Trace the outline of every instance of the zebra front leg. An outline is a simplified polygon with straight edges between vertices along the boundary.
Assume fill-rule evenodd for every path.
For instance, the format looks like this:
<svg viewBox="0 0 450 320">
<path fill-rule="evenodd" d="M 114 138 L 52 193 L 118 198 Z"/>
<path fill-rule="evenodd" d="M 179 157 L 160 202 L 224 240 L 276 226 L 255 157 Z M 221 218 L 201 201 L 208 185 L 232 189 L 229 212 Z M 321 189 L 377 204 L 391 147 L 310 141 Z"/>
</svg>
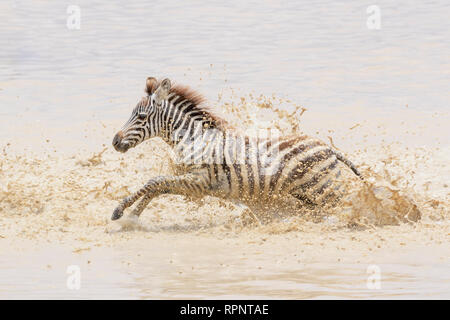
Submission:
<svg viewBox="0 0 450 320">
<path fill-rule="evenodd" d="M 139 217 L 140 215 L 147 206 L 149 203 L 153 198 L 154 197 L 152 193 L 147 193 L 140 201 L 136 207 L 131 213 L 131 215 L 133 215 Z"/>
<path fill-rule="evenodd" d="M 111 220 L 116 220 L 122 217 L 123 213 L 124 210 L 132 205 L 136 201 L 141 197 L 144 192 L 141 192 L 142 189 L 140 190 L 134 194 L 123 199 L 119 206 L 115 208 L 112 215 Z"/>
<path fill-rule="evenodd" d="M 111 218 L 112 220 L 116 220 L 122 217 L 124 210 L 132 205 L 140 198 L 145 195 L 141 202 L 133 213 L 139 215 L 143 210 L 150 200 L 159 195 L 165 193 L 185 195 L 199 194 L 197 195 L 205 194 L 210 187 L 209 182 L 207 179 L 208 175 L 196 174 L 189 174 L 178 176 L 161 176 L 150 180 L 139 190 L 132 195 L 125 198 L 114 211 Z"/>
</svg>

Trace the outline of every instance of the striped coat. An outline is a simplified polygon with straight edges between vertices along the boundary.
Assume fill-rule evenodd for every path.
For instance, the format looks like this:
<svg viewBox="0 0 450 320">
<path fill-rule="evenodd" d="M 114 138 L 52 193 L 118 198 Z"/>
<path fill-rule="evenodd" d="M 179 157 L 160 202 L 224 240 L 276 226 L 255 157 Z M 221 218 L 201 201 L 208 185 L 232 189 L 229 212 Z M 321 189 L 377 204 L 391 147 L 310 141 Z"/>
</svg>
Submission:
<svg viewBox="0 0 450 320">
<path fill-rule="evenodd" d="M 122 201 L 114 211 L 112 220 L 120 218 L 125 210 L 140 198 L 143 198 L 131 214 L 139 216 L 152 198 L 164 193 L 179 194 L 198 197 L 209 195 L 239 201 L 250 206 L 264 203 L 269 204 L 285 197 L 296 198 L 301 205 L 311 207 L 333 205 L 345 194 L 345 181 L 360 175 L 355 166 L 340 153 L 318 139 L 306 136 L 280 137 L 276 132 L 270 131 L 263 134 L 244 134 L 227 126 L 226 122 L 214 115 L 212 111 L 203 106 L 203 99 L 196 93 L 186 87 L 172 86 L 168 79 L 159 82 L 154 78 L 148 78 L 146 89 L 148 95 L 141 100 L 133 111 L 129 120 L 114 138 L 113 144 L 116 150 L 124 152 L 145 140 L 157 136 L 162 137 L 172 149 L 175 157 L 179 174 L 174 176 L 161 176 L 150 179 L 142 188 Z"/>
</svg>

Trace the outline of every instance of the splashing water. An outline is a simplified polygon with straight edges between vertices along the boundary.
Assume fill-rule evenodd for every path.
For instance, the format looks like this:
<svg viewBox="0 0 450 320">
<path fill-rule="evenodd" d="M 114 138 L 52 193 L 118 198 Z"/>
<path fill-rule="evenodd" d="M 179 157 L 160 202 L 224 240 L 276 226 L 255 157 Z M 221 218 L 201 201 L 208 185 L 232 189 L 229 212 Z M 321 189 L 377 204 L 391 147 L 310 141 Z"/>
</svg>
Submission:
<svg viewBox="0 0 450 320">
<path fill-rule="evenodd" d="M 33 244 L 50 242 L 71 248 L 73 256 L 84 257 L 101 265 L 105 263 L 103 258 L 120 253 L 121 261 L 149 267 L 133 269 L 132 273 L 145 274 L 152 284 L 128 279 L 122 280 L 124 289 L 145 287 L 143 297 L 161 297 L 160 288 L 167 288 L 167 283 L 175 283 L 177 292 L 183 297 L 225 297 L 230 294 L 236 298 L 236 289 L 232 286 L 219 292 L 193 288 L 190 278 L 175 278 L 169 266 L 177 253 L 179 257 L 195 248 L 204 252 L 204 257 L 216 256 L 215 261 L 222 261 L 220 266 L 212 265 L 210 260 L 196 259 L 195 265 L 187 256 L 177 263 L 178 272 L 223 286 L 224 280 L 217 274 L 209 274 L 207 270 L 232 267 L 236 279 L 258 264 L 258 271 L 253 271 L 261 281 L 270 281 L 270 286 L 280 285 L 280 290 L 259 292 L 257 283 L 238 289 L 242 297 L 315 297 L 305 293 L 315 288 L 317 296 L 328 295 L 328 282 L 320 286 L 322 276 L 334 276 L 337 263 L 348 261 L 347 269 L 360 273 L 360 263 L 389 263 L 391 256 L 384 256 L 384 252 L 397 252 L 396 257 L 411 251 L 411 256 L 430 254 L 417 246 L 443 247 L 450 233 L 448 178 L 448 147 L 416 148 L 402 146 L 393 142 L 375 143 L 358 138 L 367 134 L 364 123 L 356 128 L 342 119 L 342 130 L 329 131 L 332 126 L 327 114 L 315 113 L 281 99 L 248 96 L 235 102 L 219 103 L 218 109 L 228 114 L 231 124 L 237 127 L 262 128 L 277 128 L 283 134 L 309 134 L 329 141 L 346 153 L 363 173 L 364 181 L 349 179 L 349 194 L 340 205 L 332 209 L 315 211 L 289 207 L 283 211 L 265 210 L 265 216 L 228 201 L 210 197 L 195 201 L 174 195 L 165 195 L 155 198 L 137 221 L 127 217 L 113 224 L 108 218 L 118 202 L 153 176 L 174 173 L 166 145 L 159 138 L 143 144 L 125 155 L 114 152 L 111 148 L 98 147 L 96 152 L 81 151 L 69 155 L 45 151 L 37 154 L 14 152 L 12 143 L 4 148 L 0 164 L 0 236 L 5 248 L 16 247 L 23 241 L 32 240 Z M 318 263 L 324 269 L 310 285 L 294 292 L 287 288 L 279 268 L 286 269 L 286 277 L 302 272 L 294 262 L 297 256 L 311 267 Z M 121 123 L 119 118 L 115 123 L 107 124 L 101 132 L 93 128 L 88 142 L 98 146 L 111 139 L 111 133 Z M 374 295 L 370 292 L 349 295 L 337 287 L 336 295 L 343 297 L 362 297 Z M 112 283 L 99 297 L 111 296 L 122 290 Z M 336 273 L 336 281 L 355 283 L 360 280 Z M 433 290 L 439 297 L 446 296 L 445 290 L 435 291 L 439 283 L 430 278 L 427 283 L 436 283 Z M 231 249 L 224 261 L 216 246 Z M 109 279 L 122 279 L 123 272 L 114 273 L 109 267 Z M 393 280 L 391 293 L 396 294 L 397 280 Z M 313 267 L 308 274 L 313 278 L 318 269 Z M 373 252 L 374 262 L 366 256 L 365 252 Z M 40 286 L 36 292 L 43 295 L 45 286 Z M 400 271 L 385 265 L 384 270 Z M 20 244 L 20 250 L 25 250 L 30 246 Z M 323 256 L 332 262 L 324 265 Z M 403 288 L 409 284 L 401 282 L 397 285 Z M 247 256 L 254 263 L 247 266 Z M 143 294 L 126 292 L 134 297 Z M 9 274 L 3 281 L 15 278 Z M 429 261 L 442 261 L 433 256 Z M 48 256 L 44 253 L 35 262 Z M 56 294 L 52 288 L 47 294 Z M 109 252 L 109 247 L 114 248 L 114 253 Z M 167 298 L 177 297 L 168 293 Z M 148 270 L 157 270 L 148 275 Z M 135 260 L 140 256 L 148 258 Z M 242 278 L 239 283 L 248 281 Z"/>
</svg>

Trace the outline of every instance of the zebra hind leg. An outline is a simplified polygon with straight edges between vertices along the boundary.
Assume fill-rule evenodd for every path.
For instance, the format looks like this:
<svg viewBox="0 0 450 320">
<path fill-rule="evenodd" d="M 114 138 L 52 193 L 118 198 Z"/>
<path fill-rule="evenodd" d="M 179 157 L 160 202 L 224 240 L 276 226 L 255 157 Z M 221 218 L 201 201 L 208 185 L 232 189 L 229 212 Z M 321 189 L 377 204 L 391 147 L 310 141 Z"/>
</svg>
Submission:
<svg viewBox="0 0 450 320">
<path fill-rule="evenodd" d="M 317 205 L 306 196 L 303 194 L 291 193 L 292 196 L 301 201 L 303 207 L 304 207 L 307 209 L 312 210 L 318 207 L 317 206 Z"/>
</svg>

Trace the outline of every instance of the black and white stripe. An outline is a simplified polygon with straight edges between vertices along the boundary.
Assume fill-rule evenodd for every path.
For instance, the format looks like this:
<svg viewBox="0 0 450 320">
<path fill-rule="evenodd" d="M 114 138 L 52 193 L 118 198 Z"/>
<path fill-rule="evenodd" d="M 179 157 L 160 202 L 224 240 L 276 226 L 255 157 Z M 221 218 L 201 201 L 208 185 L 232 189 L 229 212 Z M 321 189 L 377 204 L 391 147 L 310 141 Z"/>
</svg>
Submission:
<svg viewBox="0 0 450 320">
<path fill-rule="evenodd" d="M 113 140 L 114 147 L 119 151 L 124 152 L 149 138 L 158 136 L 164 139 L 173 150 L 179 166 L 185 174 L 175 176 L 162 176 L 152 179 L 140 190 L 123 200 L 113 213 L 113 220 L 121 217 L 125 208 L 129 207 L 139 198 L 144 197 L 132 213 L 139 216 L 151 199 L 163 193 L 182 194 L 199 197 L 209 195 L 250 203 L 267 202 L 284 195 L 290 195 L 302 201 L 304 205 L 321 206 L 336 202 L 343 194 L 341 171 L 351 169 L 354 175 L 360 175 L 355 166 L 340 153 L 321 141 L 307 136 L 285 137 L 263 137 L 241 134 L 225 125 L 207 109 L 200 105 L 200 98 L 186 88 L 172 87 L 168 78 L 160 82 L 150 77 L 147 81 L 148 96 L 143 98 L 134 109 L 130 118 Z"/>
</svg>

